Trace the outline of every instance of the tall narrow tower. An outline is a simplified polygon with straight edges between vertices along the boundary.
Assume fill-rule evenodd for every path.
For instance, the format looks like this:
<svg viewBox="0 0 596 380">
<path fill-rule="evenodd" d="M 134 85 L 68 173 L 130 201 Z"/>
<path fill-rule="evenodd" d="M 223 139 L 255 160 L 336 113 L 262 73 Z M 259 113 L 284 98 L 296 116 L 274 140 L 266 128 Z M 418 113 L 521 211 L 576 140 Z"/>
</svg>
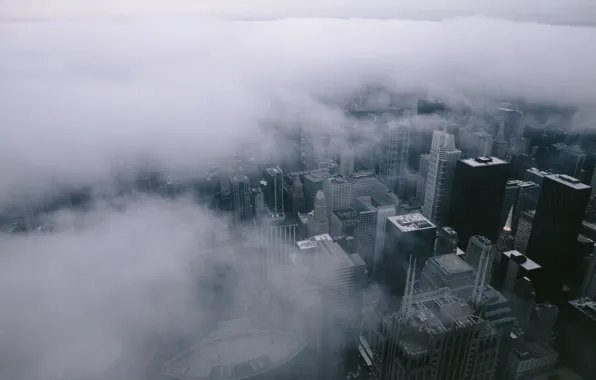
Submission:
<svg viewBox="0 0 596 380">
<path fill-rule="evenodd" d="M 457 161 L 461 156 L 461 151 L 455 148 L 455 139 L 453 135 L 442 131 L 434 131 L 433 136 L 424 195 L 423 214 L 425 217 L 440 227 L 444 225 L 449 209 L 451 195 L 451 191 Z"/>
<path fill-rule="evenodd" d="M 379 165 L 379 175 L 387 187 L 390 192 L 395 192 L 399 196 L 403 196 L 405 189 L 405 182 L 410 134 L 410 125 L 406 122 L 389 121 L 385 126 L 383 139 L 381 143 L 381 151 Z"/>
<path fill-rule="evenodd" d="M 311 220 L 310 219 L 309 234 L 311 236 L 320 235 L 329 233 L 329 222 L 327 217 L 326 208 L 326 200 L 323 191 L 319 190 L 316 195 L 315 202 L 315 207 L 313 211 L 313 216 Z"/>
</svg>

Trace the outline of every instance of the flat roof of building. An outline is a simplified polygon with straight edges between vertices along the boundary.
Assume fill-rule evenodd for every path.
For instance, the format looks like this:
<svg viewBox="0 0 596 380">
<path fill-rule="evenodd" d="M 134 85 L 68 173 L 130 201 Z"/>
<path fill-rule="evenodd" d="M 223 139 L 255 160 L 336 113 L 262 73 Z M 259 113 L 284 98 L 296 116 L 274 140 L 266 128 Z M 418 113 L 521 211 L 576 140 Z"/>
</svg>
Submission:
<svg viewBox="0 0 596 380">
<path fill-rule="evenodd" d="M 460 161 L 465 164 L 466 164 L 471 167 L 476 167 L 491 166 L 498 165 L 507 164 L 507 162 L 499 158 L 495 157 L 476 157 L 478 158 L 473 158 L 461 159 Z"/>
<path fill-rule="evenodd" d="M 582 312 L 587 316 L 593 320 L 596 320 L 596 301 L 593 300 L 587 297 L 583 297 L 569 302 L 570 304 L 578 309 Z"/>
<path fill-rule="evenodd" d="M 388 221 L 391 223 L 402 232 L 409 232 L 413 231 L 424 230 L 432 228 L 436 228 L 436 226 L 422 215 L 423 214 L 417 213 L 388 217 Z"/>
<path fill-rule="evenodd" d="M 581 182 L 580 180 L 565 174 L 552 174 L 554 175 L 549 175 L 545 177 L 548 178 L 557 182 L 578 190 L 590 189 L 590 186 L 587 185 Z"/>
<path fill-rule="evenodd" d="M 354 208 L 350 207 L 351 208 L 339 209 L 332 212 L 342 221 L 347 220 L 349 220 L 356 219 L 358 215 L 357 216 L 357 212 Z"/>
<path fill-rule="evenodd" d="M 509 258 L 514 258 L 522 267 L 523 268 L 527 270 L 533 270 L 541 268 L 541 266 L 537 263 L 532 260 L 518 251 L 516 250 L 509 250 L 511 251 L 506 251 L 502 254 Z"/>
<path fill-rule="evenodd" d="M 287 362 L 297 355 L 306 347 L 306 343 L 296 335 L 288 332 L 259 330 L 250 330 L 243 332 L 212 338 L 202 342 L 181 353 L 166 364 L 166 375 L 183 380 L 237 380 L 251 377 L 266 372 Z"/>
<path fill-rule="evenodd" d="M 428 259 L 433 261 L 444 271 L 449 274 L 463 273 L 468 272 L 472 272 L 473 268 L 456 254 L 447 254 L 445 255 L 435 256 Z"/>
</svg>

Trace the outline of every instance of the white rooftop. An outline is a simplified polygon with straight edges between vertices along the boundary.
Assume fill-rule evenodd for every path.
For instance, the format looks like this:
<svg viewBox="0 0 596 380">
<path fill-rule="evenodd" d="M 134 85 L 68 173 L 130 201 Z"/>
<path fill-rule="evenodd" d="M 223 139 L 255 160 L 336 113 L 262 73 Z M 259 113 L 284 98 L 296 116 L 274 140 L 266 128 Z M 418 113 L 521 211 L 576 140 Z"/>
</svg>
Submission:
<svg viewBox="0 0 596 380">
<path fill-rule="evenodd" d="M 422 215 L 423 214 L 418 213 L 409 214 L 389 217 L 388 216 L 388 221 L 391 223 L 401 231 L 406 232 L 435 228 L 436 226 Z"/>
</svg>

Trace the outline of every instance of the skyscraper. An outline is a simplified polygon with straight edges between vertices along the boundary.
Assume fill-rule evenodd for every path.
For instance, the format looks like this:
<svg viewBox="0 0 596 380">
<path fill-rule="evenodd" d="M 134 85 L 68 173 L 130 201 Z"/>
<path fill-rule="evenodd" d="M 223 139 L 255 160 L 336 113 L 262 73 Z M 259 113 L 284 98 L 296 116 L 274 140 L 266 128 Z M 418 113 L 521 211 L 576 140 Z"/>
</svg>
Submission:
<svg viewBox="0 0 596 380">
<path fill-rule="evenodd" d="M 385 230 L 387 218 L 396 215 L 396 209 L 394 200 L 388 193 L 378 192 L 373 192 L 371 196 L 366 196 L 357 198 L 353 207 L 358 213 L 359 225 L 357 237 L 357 251 L 366 263 L 368 271 L 372 273 L 376 265 L 381 262 L 384 245 Z"/>
<path fill-rule="evenodd" d="M 514 248 L 523 254 L 527 254 L 527 248 L 530 237 L 535 214 L 535 210 L 528 210 L 520 213 L 520 215 L 517 232 L 515 236 L 514 243 Z"/>
<path fill-rule="evenodd" d="M 455 140 L 454 136 L 442 131 L 434 131 L 427 173 L 425 195 L 423 209 L 423 215 L 437 225 L 440 226 L 444 225 L 449 209 L 451 198 L 451 193 L 456 165 L 461 156 L 461 152 L 455 148 Z"/>
<path fill-rule="evenodd" d="M 317 193 L 315 203 L 315 207 L 313 211 L 313 216 L 311 220 L 309 220 L 308 232 L 309 236 L 313 236 L 325 234 L 329 234 L 329 221 L 327 217 L 326 203 L 326 199 L 323 191 L 319 190 Z"/>
<path fill-rule="evenodd" d="M 572 261 L 568 254 L 574 250 L 591 191 L 591 188 L 572 177 L 562 174 L 544 176 L 540 197 L 533 222 L 527 249 L 527 256 L 538 262 L 544 269 L 544 280 L 536 284 L 538 297 L 542 299 L 556 297 L 560 292 L 564 276 L 571 268 Z"/>
<path fill-rule="evenodd" d="M 293 197 L 292 201 L 293 206 L 292 211 L 298 213 L 305 213 L 305 197 L 304 192 L 303 185 L 298 176 L 296 176 L 293 183 L 293 191 L 292 193 Z"/>
<path fill-rule="evenodd" d="M 422 153 L 420 156 L 418 174 L 417 173 L 416 197 L 420 202 L 424 202 L 425 196 L 426 184 L 430 155 Z"/>
<path fill-rule="evenodd" d="M 492 379 L 494 375 L 499 343 L 497 331 L 490 323 L 474 314 L 471 307 L 463 300 L 452 296 L 444 290 L 414 294 L 410 299 L 405 316 L 396 313 L 386 318 L 379 329 L 373 351 L 375 352 L 372 368 L 373 379 L 382 380 L 406 379 L 443 380 L 463 380 Z"/>
<path fill-rule="evenodd" d="M 249 180 L 247 176 L 238 177 L 233 175 L 230 179 L 232 194 L 232 200 L 234 220 L 237 223 L 241 223 L 252 219 L 253 215 L 253 209 L 251 201 L 252 192 L 250 187 Z"/>
<path fill-rule="evenodd" d="M 357 254 L 349 254 L 344 251 L 341 246 L 330 238 L 319 235 L 309 240 L 316 241 L 316 266 L 326 272 L 329 271 L 331 278 L 325 278 L 321 284 L 322 306 L 322 321 L 317 350 L 317 360 L 319 364 L 319 379 L 324 380 L 345 379 L 347 366 L 354 361 L 358 348 L 360 323 L 362 308 L 362 290 L 366 282 L 365 264 Z"/>
<path fill-rule="evenodd" d="M 460 249 L 466 249 L 471 236 L 476 235 L 484 236 L 492 241 L 496 241 L 500 231 L 500 215 L 508 172 L 508 163 L 495 157 L 479 157 L 479 158 L 459 160 L 456 165 L 448 224 L 458 232 Z"/>
<path fill-rule="evenodd" d="M 382 256 L 382 263 L 383 273 L 379 273 L 375 270 L 375 277 L 395 292 L 399 292 L 404 286 L 403 279 L 405 279 L 410 256 L 416 260 L 416 267 L 413 267 L 415 276 L 419 276 L 425 264 L 427 259 L 433 255 L 437 227 L 419 213 L 404 215 L 394 216 L 387 218 L 384 242 L 384 248 Z"/>
<path fill-rule="evenodd" d="M 405 178 L 407 167 L 407 163 L 410 132 L 410 124 L 404 121 L 398 122 L 392 120 L 387 123 L 383 130 L 383 137 L 381 141 L 379 168 L 379 176 L 390 192 L 396 192 L 397 196 L 402 196 L 405 188 Z"/>
<path fill-rule="evenodd" d="M 505 137 L 504 126 L 505 128 L 504 122 L 501 122 L 496 137 L 493 142 L 492 152 L 494 156 L 504 160 L 505 158 L 507 147 L 507 142 Z"/>
<path fill-rule="evenodd" d="M 566 146 L 561 149 L 559 153 L 558 158 L 557 168 L 559 173 L 565 174 L 575 178 L 579 179 L 583 178 L 583 173 L 584 165 L 586 161 L 586 155 L 583 151 L 579 146 Z"/>
<path fill-rule="evenodd" d="M 270 211 L 275 214 L 284 214 L 284 200 L 283 196 L 284 192 L 283 187 L 283 171 L 277 165 L 276 167 L 268 168 L 264 171 L 264 178 L 266 182 L 266 189 L 265 198 Z"/>
<path fill-rule="evenodd" d="M 326 178 L 323 184 L 323 189 L 325 197 L 327 210 L 327 217 L 330 218 L 333 210 L 349 208 L 350 206 L 352 194 L 352 182 L 341 176 L 336 176 L 334 177 Z"/>
</svg>

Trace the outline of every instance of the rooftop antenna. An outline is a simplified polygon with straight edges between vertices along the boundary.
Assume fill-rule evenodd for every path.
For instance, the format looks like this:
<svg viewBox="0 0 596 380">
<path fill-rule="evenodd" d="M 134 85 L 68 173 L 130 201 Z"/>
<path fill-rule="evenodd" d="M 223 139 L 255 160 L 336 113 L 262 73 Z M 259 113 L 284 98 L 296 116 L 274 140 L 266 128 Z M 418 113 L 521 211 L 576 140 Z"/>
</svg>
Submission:
<svg viewBox="0 0 596 380">
<path fill-rule="evenodd" d="M 415 278 L 416 263 L 416 259 L 410 256 L 406 278 L 406 283 L 404 292 L 404 296 L 402 300 L 400 312 L 400 316 L 403 318 L 407 318 L 410 314 L 413 301 L 413 297 Z"/>
<path fill-rule="evenodd" d="M 487 245 L 483 247 L 481 255 L 479 260 L 478 267 L 475 278 L 472 296 L 472 303 L 477 306 L 481 304 L 482 300 L 483 293 L 486 283 L 486 279 L 490 269 L 491 265 L 491 245 Z"/>
</svg>

